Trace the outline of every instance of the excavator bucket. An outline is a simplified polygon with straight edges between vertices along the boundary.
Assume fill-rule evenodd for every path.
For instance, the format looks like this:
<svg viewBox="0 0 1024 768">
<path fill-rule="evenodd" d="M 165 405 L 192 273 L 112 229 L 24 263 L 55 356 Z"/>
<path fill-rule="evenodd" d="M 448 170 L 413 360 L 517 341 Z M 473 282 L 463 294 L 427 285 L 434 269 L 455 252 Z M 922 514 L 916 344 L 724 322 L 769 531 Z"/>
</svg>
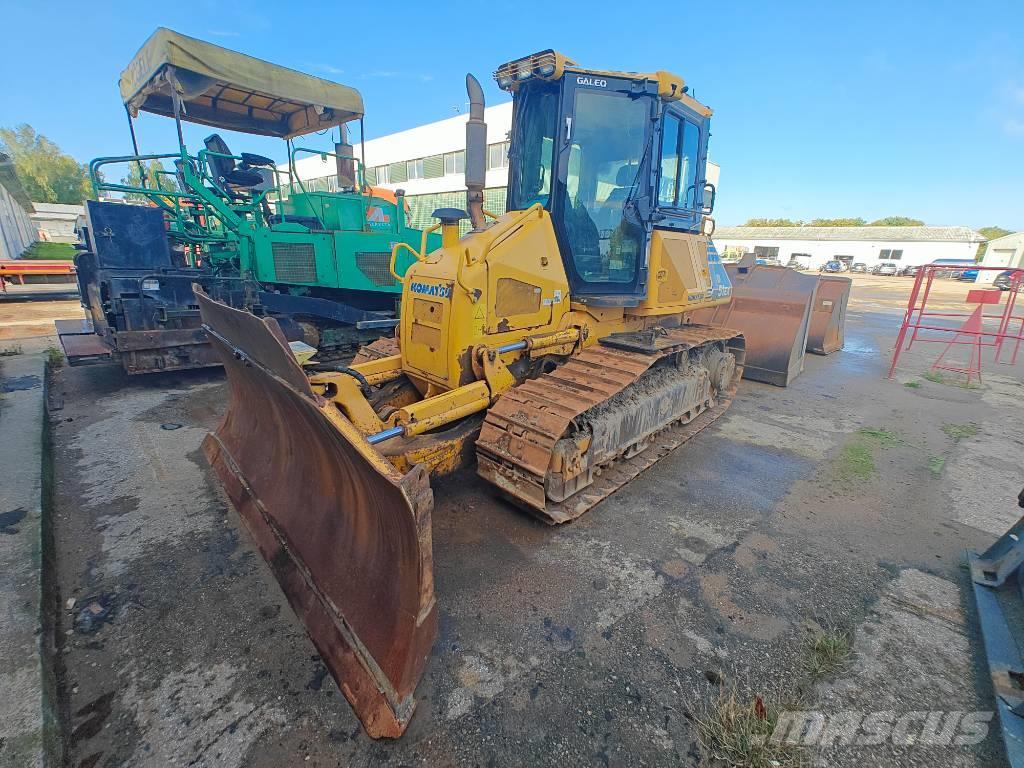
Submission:
<svg viewBox="0 0 1024 768">
<path fill-rule="evenodd" d="M 745 378 L 785 387 L 802 372 L 807 343 L 812 301 L 818 282 L 817 276 L 804 275 L 789 268 L 754 264 L 752 259 L 745 259 L 736 264 L 725 264 L 733 289 L 733 297 L 730 303 L 690 313 L 690 319 L 696 323 L 733 329 L 743 334 L 746 344 L 746 357 L 743 374 Z"/>
<path fill-rule="evenodd" d="M 227 373 L 231 399 L 222 422 L 204 441 L 203 449 L 251 535 L 342 691 L 371 737 L 397 737 L 406 729 L 415 706 L 413 694 L 436 634 L 437 622 L 433 585 L 431 529 L 432 494 L 426 469 L 420 464 L 404 475 L 375 451 L 333 404 L 315 394 L 274 319 L 263 319 L 212 300 L 195 287 L 203 323 Z"/>
<path fill-rule="evenodd" d="M 818 286 L 814 297 L 807 340 L 806 351 L 820 355 L 828 355 L 843 348 L 845 319 L 852 282 L 849 278 L 825 275 L 820 275 L 818 279 Z"/>
</svg>

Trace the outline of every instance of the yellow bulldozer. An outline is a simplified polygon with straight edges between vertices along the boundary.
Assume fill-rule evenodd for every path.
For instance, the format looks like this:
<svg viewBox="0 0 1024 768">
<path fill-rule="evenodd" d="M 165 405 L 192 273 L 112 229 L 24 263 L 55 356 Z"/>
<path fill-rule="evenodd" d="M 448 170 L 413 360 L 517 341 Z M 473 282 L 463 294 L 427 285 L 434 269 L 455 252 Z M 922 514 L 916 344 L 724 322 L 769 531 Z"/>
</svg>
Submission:
<svg viewBox="0 0 1024 768">
<path fill-rule="evenodd" d="M 724 413 L 742 376 L 745 351 L 741 333 L 691 322 L 690 313 L 730 302 L 732 286 L 710 239 L 715 188 L 704 179 L 711 110 L 691 97 L 682 78 L 668 72 L 634 73 L 585 69 L 550 49 L 500 66 L 494 77 L 515 99 L 509 156 L 508 213 L 495 217 L 483 208 L 486 138 L 483 93 L 475 77 L 466 76 L 470 103 L 466 149 L 467 210 L 438 209 L 441 248 L 412 250 L 415 261 L 404 276 L 398 336 L 375 343 L 348 366 L 301 365 L 273 319 L 258 318 L 210 300 L 197 289 L 204 324 L 226 367 L 231 400 L 222 424 L 203 444 L 206 454 L 347 699 L 372 737 L 396 737 L 404 731 L 415 707 L 414 692 L 437 630 L 432 568 L 430 479 L 471 465 L 507 499 L 549 524 L 564 523 L 580 515 Z"/>
</svg>

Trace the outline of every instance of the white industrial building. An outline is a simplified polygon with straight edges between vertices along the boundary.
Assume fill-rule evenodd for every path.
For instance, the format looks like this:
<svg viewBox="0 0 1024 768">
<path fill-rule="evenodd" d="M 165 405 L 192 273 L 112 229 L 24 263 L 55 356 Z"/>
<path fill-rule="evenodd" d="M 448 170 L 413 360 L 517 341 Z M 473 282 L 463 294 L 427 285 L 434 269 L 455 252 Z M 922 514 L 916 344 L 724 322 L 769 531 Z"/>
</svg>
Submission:
<svg viewBox="0 0 1024 768">
<path fill-rule="evenodd" d="M 751 252 L 759 257 L 777 259 L 784 265 L 795 259 L 805 268 L 816 269 L 831 260 L 842 260 L 851 264 L 861 262 L 869 268 L 881 262 L 893 262 L 899 267 L 926 264 L 942 259 L 960 259 L 973 262 L 979 245 L 986 240 L 980 233 L 966 227 L 904 226 L 798 227 L 742 227 L 719 227 L 713 236 L 718 251 L 728 258 Z"/>
<path fill-rule="evenodd" d="M 56 242 L 73 243 L 77 241 L 75 226 L 78 217 L 84 215 L 84 205 L 77 205 L 46 203 L 33 203 L 34 213 L 30 216 L 42 239 Z"/>
<path fill-rule="evenodd" d="M 411 222 L 420 228 L 433 223 L 431 212 L 438 207 L 465 207 L 465 130 L 468 114 L 463 114 L 366 141 L 365 151 L 368 183 L 394 190 L 404 190 L 412 210 Z M 508 182 L 508 154 L 512 115 L 512 101 L 485 108 L 488 140 L 485 207 L 496 215 L 505 211 L 505 193 Z M 296 161 L 296 174 L 310 190 L 334 191 L 336 187 L 334 157 L 300 156 Z M 719 166 L 708 163 L 708 182 L 718 185 Z M 361 157 L 361 145 L 355 144 L 354 157 Z M 278 169 L 285 171 L 288 167 L 282 164 Z"/>
<path fill-rule="evenodd" d="M 1019 232 L 988 241 L 981 265 L 987 267 L 1024 268 L 1024 232 Z M 994 271 L 980 271 L 976 282 L 983 283 L 991 283 L 1000 272 Z"/>
</svg>

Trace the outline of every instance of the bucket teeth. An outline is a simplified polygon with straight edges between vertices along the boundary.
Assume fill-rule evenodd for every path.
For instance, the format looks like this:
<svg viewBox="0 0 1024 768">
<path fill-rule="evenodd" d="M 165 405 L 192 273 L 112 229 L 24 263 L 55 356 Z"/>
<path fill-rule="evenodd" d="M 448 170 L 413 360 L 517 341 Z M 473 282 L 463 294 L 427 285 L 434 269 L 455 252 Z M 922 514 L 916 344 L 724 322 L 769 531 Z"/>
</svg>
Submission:
<svg viewBox="0 0 1024 768">
<path fill-rule="evenodd" d="M 223 422 L 204 440 L 204 451 L 251 535 L 342 691 L 371 737 L 397 737 L 405 730 L 415 707 L 413 694 L 436 634 L 437 621 L 433 587 L 431 527 L 432 494 L 426 469 L 420 464 L 403 474 L 373 449 L 332 403 L 316 396 L 274 322 L 214 302 L 197 289 L 202 319 L 227 373 L 231 397 Z"/>
</svg>

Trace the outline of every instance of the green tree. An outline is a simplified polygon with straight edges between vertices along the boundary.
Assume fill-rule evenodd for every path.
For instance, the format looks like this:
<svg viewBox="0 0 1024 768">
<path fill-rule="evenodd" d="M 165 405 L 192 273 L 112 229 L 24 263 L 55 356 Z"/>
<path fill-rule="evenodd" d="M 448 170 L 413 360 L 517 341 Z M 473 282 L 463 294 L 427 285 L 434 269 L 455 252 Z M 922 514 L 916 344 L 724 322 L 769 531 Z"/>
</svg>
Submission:
<svg viewBox="0 0 1024 768">
<path fill-rule="evenodd" d="M 746 221 L 744 226 L 755 227 L 794 227 L 803 225 L 803 221 L 794 221 L 789 219 L 781 218 L 774 219 L 770 218 L 751 218 Z"/>
<path fill-rule="evenodd" d="M 997 226 L 987 226 L 976 230 L 989 241 L 1011 234 L 1011 231 Z M 979 244 L 976 254 L 976 262 L 980 262 L 985 254 L 987 249 L 987 242 Z"/>
<path fill-rule="evenodd" d="M 903 216 L 888 216 L 871 222 L 869 226 L 923 226 L 924 222 L 921 220 Z"/>
<path fill-rule="evenodd" d="M 166 170 L 160 160 L 152 159 L 145 163 L 146 183 L 142 184 L 142 175 L 141 171 L 143 163 L 139 162 L 130 162 L 128 175 L 120 180 L 122 185 L 138 188 L 144 187 L 150 189 L 172 192 L 177 191 L 177 186 L 170 176 L 166 175 Z M 150 199 L 146 195 L 139 193 L 126 193 L 125 197 L 130 200 L 146 201 Z"/>
<path fill-rule="evenodd" d="M 0 150 L 11 156 L 18 176 L 30 199 L 35 202 L 70 204 L 80 204 L 85 199 L 92 196 L 87 165 L 79 163 L 72 157 L 62 152 L 58 146 L 25 123 L 12 128 L 0 128 Z"/>
<path fill-rule="evenodd" d="M 864 226 L 866 222 L 863 218 L 858 217 L 856 218 L 820 218 L 814 219 L 810 222 L 810 226 L 821 227 L 838 227 L 843 226 L 847 227 L 854 226 Z"/>
</svg>

